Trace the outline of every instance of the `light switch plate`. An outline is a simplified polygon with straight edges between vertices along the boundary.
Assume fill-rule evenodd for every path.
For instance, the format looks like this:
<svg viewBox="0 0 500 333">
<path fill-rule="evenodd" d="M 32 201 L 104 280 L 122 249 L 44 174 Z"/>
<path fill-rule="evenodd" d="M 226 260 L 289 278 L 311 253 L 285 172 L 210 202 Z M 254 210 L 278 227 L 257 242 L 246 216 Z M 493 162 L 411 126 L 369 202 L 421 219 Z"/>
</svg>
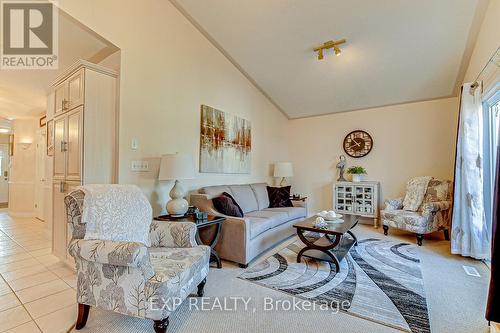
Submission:
<svg viewBox="0 0 500 333">
<path fill-rule="evenodd" d="M 131 149 L 134 150 L 138 150 L 139 146 L 139 142 L 137 138 L 133 138 L 131 144 Z"/>
<path fill-rule="evenodd" d="M 140 160 L 134 160 L 136 161 L 131 161 L 131 171 L 138 172 L 145 172 L 149 171 L 149 163 L 148 161 Z"/>
</svg>

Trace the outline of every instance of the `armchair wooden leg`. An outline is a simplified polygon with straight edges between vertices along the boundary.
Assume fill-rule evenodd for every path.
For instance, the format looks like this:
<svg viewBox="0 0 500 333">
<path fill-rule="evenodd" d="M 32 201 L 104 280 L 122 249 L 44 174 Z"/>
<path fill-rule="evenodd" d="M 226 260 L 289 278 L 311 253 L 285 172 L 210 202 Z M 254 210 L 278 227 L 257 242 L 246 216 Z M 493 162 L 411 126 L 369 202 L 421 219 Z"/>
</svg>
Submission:
<svg viewBox="0 0 500 333">
<path fill-rule="evenodd" d="M 445 229 L 443 230 L 444 234 L 445 240 L 449 241 L 450 239 L 449 234 L 449 230 L 447 229 Z"/>
<path fill-rule="evenodd" d="M 204 289 L 206 282 L 206 278 L 198 285 L 198 289 L 197 293 L 198 297 L 203 297 L 204 293 Z"/>
<path fill-rule="evenodd" d="M 85 327 L 88 318 L 90 307 L 89 305 L 82 304 L 78 304 L 78 312 L 77 321 L 75 327 L 76 330 L 79 330 Z"/>
<path fill-rule="evenodd" d="M 383 225 L 384 235 L 388 236 L 386 235 L 388 235 L 389 226 L 385 225 Z"/>
<path fill-rule="evenodd" d="M 238 265 L 239 267 L 244 269 L 248 268 L 248 264 L 243 264 L 239 263 Z"/>
<path fill-rule="evenodd" d="M 416 234 L 417 242 L 418 246 L 422 246 L 422 243 L 424 236 L 423 234 Z"/>
<path fill-rule="evenodd" d="M 167 332 L 167 328 L 169 324 L 169 320 L 168 317 L 162 320 L 155 320 L 154 323 L 153 328 L 154 326 L 155 333 L 165 333 Z"/>
</svg>

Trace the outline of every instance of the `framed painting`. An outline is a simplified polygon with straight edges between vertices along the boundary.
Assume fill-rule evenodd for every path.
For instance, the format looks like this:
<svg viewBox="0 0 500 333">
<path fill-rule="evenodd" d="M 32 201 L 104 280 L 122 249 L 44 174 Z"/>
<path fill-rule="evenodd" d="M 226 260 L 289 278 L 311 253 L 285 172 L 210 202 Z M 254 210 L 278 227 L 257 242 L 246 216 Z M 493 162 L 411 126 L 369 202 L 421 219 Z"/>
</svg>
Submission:
<svg viewBox="0 0 500 333">
<path fill-rule="evenodd" d="M 234 115 L 229 114 L 206 105 L 201 105 L 201 112 L 200 141 L 200 163 L 199 172 L 204 173 L 247 174 L 251 172 L 251 125 L 249 121 Z"/>
</svg>

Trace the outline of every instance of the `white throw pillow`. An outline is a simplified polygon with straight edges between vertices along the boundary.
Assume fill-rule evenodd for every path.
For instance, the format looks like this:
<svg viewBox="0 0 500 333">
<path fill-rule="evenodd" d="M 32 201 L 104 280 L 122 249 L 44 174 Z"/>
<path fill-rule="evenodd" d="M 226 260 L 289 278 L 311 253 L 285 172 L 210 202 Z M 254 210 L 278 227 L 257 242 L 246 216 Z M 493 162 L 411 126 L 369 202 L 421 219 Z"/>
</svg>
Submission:
<svg viewBox="0 0 500 333">
<path fill-rule="evenodd" d="M 85 240 L 106 240 L 115 241 L 138 242 L 150 247 L 150 240 L 149 233 L 152 220 L 152 209 L 150 203 L 142 192 L 137 186 L 131 185 L 105 184 L 107 185 L 86 185 L 81 187 L 85 195 L 83 204 L 82 223 L 86 224 Z"/>
</svg>

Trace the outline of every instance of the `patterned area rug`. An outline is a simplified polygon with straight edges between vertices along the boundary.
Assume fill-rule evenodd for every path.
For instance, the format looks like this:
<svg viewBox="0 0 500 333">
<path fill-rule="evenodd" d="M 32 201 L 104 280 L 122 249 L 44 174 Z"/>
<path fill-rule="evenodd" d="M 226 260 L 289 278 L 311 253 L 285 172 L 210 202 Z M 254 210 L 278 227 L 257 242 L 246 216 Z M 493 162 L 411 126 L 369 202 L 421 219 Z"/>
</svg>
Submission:
<svg viewBox="0 0 500 333">
<path fill-rule="evenodd" d="M 351 249 L 350 253 L 341 263 L 341 270 L 337 275 L 333 264 L 304 257 L 301 263 L 296 263 L 297 254 L 304 245 L 298 241 L 245 271 L 239 278 L 304 299 L 329 305 L 333 307 L 340 305 L 338 310 L 408 332 L 421 333 L 430 332 L 430 328 L 428 312 L 419 260 L 414 245 L 376 239 L 366 239 L 358 241 L 358 246 Z"/>
</svg>

